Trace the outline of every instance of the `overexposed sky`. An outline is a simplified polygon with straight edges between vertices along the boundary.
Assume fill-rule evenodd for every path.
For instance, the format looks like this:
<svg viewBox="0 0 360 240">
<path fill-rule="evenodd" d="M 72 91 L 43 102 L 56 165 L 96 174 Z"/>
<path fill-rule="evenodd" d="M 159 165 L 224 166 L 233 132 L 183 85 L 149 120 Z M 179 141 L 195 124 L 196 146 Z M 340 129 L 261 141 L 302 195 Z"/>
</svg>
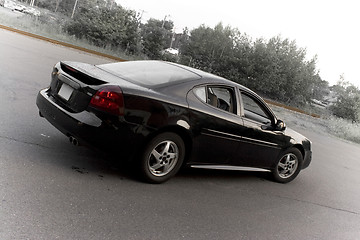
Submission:
<svg viewBox="0 0 360 240">
<path fill-rule="evenodd" d="M 221 22 L 234 28 L 238 28 L 240 32 L 248 34 L 254 40 L 260 37 L 269 38 L 279 35 L 283 38 L 297 41 L 297 47 L 306 48 L 309 59 L 316 55 L 318 56 L 317 67 L 323 79 L 334 85 L 342 73 L 346 80 L 360 87 L 359 59 L 360 55 L 360 1 L 354 0 L 242 0 L 235 1 L 225 0 L 220 1 L 202 0 L 181 0 L 177 1 L 161 0 L 154 1 L 148 0 L 116 0 L 120 5 L 128 9 L 132 9 L 143 13 L 143 22 L 151 17 L 162 20 L 166 16 L 175 23 L 176 32 L 180 32 L 186 26 L 191 30 L 202 24 L 212 27 Z"/>
</svg>

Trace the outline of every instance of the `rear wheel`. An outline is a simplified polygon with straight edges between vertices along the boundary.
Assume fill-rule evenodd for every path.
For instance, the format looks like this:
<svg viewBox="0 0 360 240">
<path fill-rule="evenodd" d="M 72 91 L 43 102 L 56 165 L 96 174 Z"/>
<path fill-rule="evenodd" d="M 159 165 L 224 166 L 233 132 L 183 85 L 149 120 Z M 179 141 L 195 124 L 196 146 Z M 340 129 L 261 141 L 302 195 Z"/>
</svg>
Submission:
<svg viewBox="0 0 360 240">
<path fill-rule="evenodd" d="M 279 159 L 276 165 L 275 169 L 272 170 L 272 174 L 275 181 L 282 183 L 286 183 L 291 181 L 296 178 L 296 177 L 299 173 L 301 169 L 303 158 L 301 152 L 296 148 L 291 148 L 281 154 Z"/>
<path fill-rule="evenodd" d="M 161 183 L 166 181 L 173 176 L 178 172 L 183 162 L 185 154 L 185 146 L 184 142 L 181 137 L 174 133 L 169 132 L 160 134 L 152 139 L 147 145 L 140 159 L 140 169 L 143 177 L 145 181 L 152 183 Z"/>
</svg>

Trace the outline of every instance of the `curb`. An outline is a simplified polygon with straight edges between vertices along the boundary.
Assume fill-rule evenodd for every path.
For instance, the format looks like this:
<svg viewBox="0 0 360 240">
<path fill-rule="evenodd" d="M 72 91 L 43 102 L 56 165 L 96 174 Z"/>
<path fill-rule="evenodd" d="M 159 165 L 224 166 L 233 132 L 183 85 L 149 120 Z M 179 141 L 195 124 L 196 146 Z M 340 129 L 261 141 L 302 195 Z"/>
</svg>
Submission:
<svg viewBox="0 0 360 240">
<path fill-rule="evenodd" d="M 0 29 L 2 29 L 21 34 L 27 36 L 37 39 L 41 40 L 66 47 L 82 51 L 88 53 L 107 58 L 118 61 L 127 61 L 127 60 L 107 54 L 101 53 L 94 50 L 92 50 L 81 47 L 71 44 L 65 42 L 59 41 L 45 37 L 35 34 L 27 32 L 13 28 L 5 26 L 0 24 Z"/>
</svg>

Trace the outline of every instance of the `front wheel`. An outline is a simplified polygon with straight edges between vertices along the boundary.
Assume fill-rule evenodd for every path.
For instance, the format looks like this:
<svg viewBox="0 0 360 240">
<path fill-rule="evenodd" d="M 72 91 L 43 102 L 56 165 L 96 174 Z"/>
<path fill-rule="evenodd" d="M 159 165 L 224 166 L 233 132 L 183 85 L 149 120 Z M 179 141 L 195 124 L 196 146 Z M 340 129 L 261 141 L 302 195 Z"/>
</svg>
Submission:
<svg viewBox="0 0 360 240">
<path fill-rule="evenodd" d="M 291 148 L 281 154 L 279 159 L 276 165 L 275 169 L 272 170 L 273 179 L 278 182 L 283 183 L 287 183 L 295 179 L 296 177 L 299 173 L 303 162 L 303 158 L 301 152 L 296 148 Z"/>
<path fill-rule="evenodd" d="M 140 159 L 140 170 L 143 177 L 145 181 L 152 183 L 161 183 L 166 181 L 176 174 L 179 170 L 183 162 L 185 154 L 185 146 L 184 142 L 181 137 L 174 133 L 169 132 L 160 134 L 152 139 L 147 145 Z"/>
</svg>

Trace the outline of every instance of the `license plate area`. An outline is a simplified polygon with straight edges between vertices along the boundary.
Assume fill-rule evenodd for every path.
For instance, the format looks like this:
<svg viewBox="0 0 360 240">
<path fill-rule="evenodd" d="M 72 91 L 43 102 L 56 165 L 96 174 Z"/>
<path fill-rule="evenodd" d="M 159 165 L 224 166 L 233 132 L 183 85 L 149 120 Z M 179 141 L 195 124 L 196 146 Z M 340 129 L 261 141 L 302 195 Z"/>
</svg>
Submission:
<svg viewBox="0 0 360 240">
<path fill-rule="evenodd" d="M 67 101 L 69 100 L 72 94 L 74 89 L 68 85 L 63 83 L 60 88 L 59 92 L 58 93 L 59 96 Z"/>
</svg>

